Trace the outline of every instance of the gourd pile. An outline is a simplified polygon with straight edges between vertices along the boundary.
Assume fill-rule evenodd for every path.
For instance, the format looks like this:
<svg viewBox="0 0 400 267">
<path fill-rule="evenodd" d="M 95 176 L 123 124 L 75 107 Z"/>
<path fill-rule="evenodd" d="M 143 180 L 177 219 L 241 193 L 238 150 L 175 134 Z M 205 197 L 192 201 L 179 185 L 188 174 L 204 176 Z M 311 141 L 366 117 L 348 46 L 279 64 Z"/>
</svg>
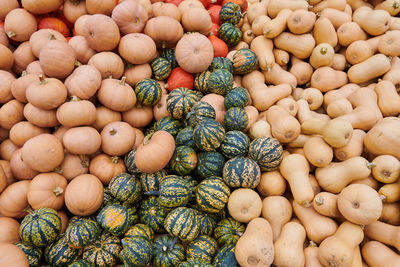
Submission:
<svg viewBox="0 0 400 267">
<path fill-rule="evenodd" d="M 209 267 L 303 267 L 359 267 L 400 266 L 400 95 L 400 0 L 167 0 L 0 0 L 0 266 L 100 266 Z"/>
</svg>

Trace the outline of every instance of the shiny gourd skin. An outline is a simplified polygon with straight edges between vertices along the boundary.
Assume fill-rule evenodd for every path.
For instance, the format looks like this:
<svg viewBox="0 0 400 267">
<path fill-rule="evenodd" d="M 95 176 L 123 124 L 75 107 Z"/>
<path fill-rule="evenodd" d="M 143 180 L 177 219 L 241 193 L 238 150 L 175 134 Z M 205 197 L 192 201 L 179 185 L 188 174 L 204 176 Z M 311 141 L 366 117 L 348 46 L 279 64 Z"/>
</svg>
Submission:
<svg viewBox="0 0 400 267">
<path fill-rule="evenodd" d="M 238 267 L 240 266 L 237 262 L 234 251 L 235 251 L 235 244 L 229 243 L 231 244 L 227 244 L 220 248 L 216 254 L 213 262 L 215 266 L 223 266 Z"/>
<path fill-rule="evenodd" d="M 97 222 L 101 225 L 102 228 L 117 236 L 121 236 L 123 234 L 128 230 L 132 220 L 131 215 L 127 207 L 119 204 L 111 204 L 104 207 L 99 213 L 96 218 Z"/>
<path fill-rule="evenodd" d="M 209 213 L 217 213 L 224 208 L 228 200 L 230 193 L 230 189 L 220 177 L 210 177 L 205 179 L 197 186 L 196 191 L 195 197 L 197 205 L 202 211 Z"/>
<path fill-rule="evenodd" d="M 140 222 L 144 224 L 149 225 L 155 233 L 161 233 L 165 232 L 164 227 L 164 220 L 168 213 L 166 209 L 160 205 L 158 198 L 159 197 L 151 196 L 149 198 L 145 199 L 141 202 L 140 208 L 138 213 L 139 213 Z"/>
<path fill-rule="evenodd" d="M 128 204 L 132 204 L 138 201 L 142 194 L 142 189 L 140 181 L 134 176 L 127 173 L 122 173 L 115 176 L 109 183 L 108 187 L 112 196 L 118 200 L 124 202 Z"/>
<path fill-rule="evenodd" d="M 203 151 L 213 151 L 218 148 L 221 144 L 224 138 L 225 134 L 225 130 L 223 126 L 217 121 L 212 119 L 209 119 L 199 124 L 194 128 L 193 137 L 194 142 L 199 149 Z"/>
<path fill-rule="evenodd" d="M 168 95 L 167 100 L 167 109 L 173 118 L 176 119 L 180 120 L 185 119 L 187 115 L 190 111 L 192 107 L 196 102 L 197 98 L 193 91 L 183 87 L 180 87 L 175 89 Z"/>
<path fill-rule="evenodd" d="M 231 131 L 237 130 L 238 131 L 243 131 L 247 126 L 249 122 L 249 119 L 247 114 L 244 109 L 245 108 L 236 107 L 232 107 L 227 110 L 224 116 L 224 125 L 226 129 L 226 130 Z"/>
<path fill-rule="evenodd" d="M 185 207 L 178 207 L 170 212 L 165 219 L 164 223 L 164 227 L 169 234 L 178 238 L 183 241 L 191 241 L 195 239 L 198 235 L 200 229 L 195 211 L 193 209 Z"/>
<path fill-rule="evenodd" d="M 216 253 L 218 247 L 217 243 L 212 237 L 205 235 L 199 235 L 196 239 L 189 243 L 186 248 L 186 258 L 187 260 L 194 259 L 198 259 L 207 262 L 211 262 L 215 253 Z"/>
<path fill-rule="evenodd" d="M 84 248 L 82 257 L 83 259 L 100 267 L 113 266 L 116 262 L 119 254 L 122 249 L 121 244 L 119 238 L 106 231 L 104 231 L 99 238 L 95 240 L 92 244 L 89 245 Z"/>
<path fill-rule="evenodd" d="M 196 168 L 197 164 L 197 155 L 194 149 L 190 147 L 184 146 L 178 146 L 175 150 L 174 154 L 171 159 L 170 162 L 170 166 L 174 173 L 178 174 L 179 175 L 186 175 Z"/>
<path fill-rule="evenodd" d="M 196 168 L 196 172 L 201 178 L 205 178 L 213 176 L 221 177 L 222 175 L 222 171 L 225 163 L 225 159 L 223 155 L 222 156 L 219 152 L 213 151 L 211 152 L 203 152 L 198 154 L 198 163 Z"/>
<path fill-rule="evenodd" d="M 231 187 L 240 187 L 255 188 L 259 184 L 260 180 L 260 175 L 261 171 L 257 163 L 253 160 L 248 158 L 240 157 L 235 158 L 231 159 L 225 163 L 223 170 L 223 178 L 226 184 Z"/>
<path fill-rule="evenodd" d="M 18 242 L 14 244 L 21 249 L 25 254 L 28 260 L 29 264 L 29 266 L 38 266 L 39 264 L 40 259 L 42 255 L 42 249 L 38 247 L 32 246 L 26 244 L 21 241 Z"/>
<path fill-rule="evenodd" d="M 146 106 L 151 106 L 155 104 L 160 100 L 162 92 L 160 85 L 155 80 L 147 78 L 142 80 L 137 83 L 135 87 L 135 91 L 137 99 L 138 102 Z"/>
<path fill-rule="evenodd" d="M 140 236 L 136 236 L 129 238 L 126 242 L 122 240 L 123 250 L 120 252 L 119 257 L 125 266 L 145 266 L 151 262 L 153 251 L 153 249 L 151 241 L 144 237 Z"/>
<path fill-rule="evenodd" d="M 44 255 L 46 262 L 53 266 L 66 266 L 76 260 L 80 257 L 82 253 L 82 249 L 75 249 L 68 244 L 65 235 L 60 235 L 56 241 L 47 246 L 44 252 Z"/>
<path fill-rule="evenodd" d="M 66 230 L 65 234 L 67 241 L 69 245 L 75 248 L 82 248 L 92 243 L 99 236 L 101 232 L 101 228 L 99 224 L 93 218 L 87 217 L 80 217 L 75 219 L 70 223 Z"/>
<path fill-rule="evenodd" d="M 223 96 L 226 95 L 227 91 L 232 88 L 234 80 L 233 79 L 233 75 L 229 70 L 223 69 L 217 69 L 212 72 L 208 78 L 207 84 L 208 90 L 208 92 L 218 94 Z"/>
<path fill-rule="evenodd" d="M 154 238 L 154 231 L 148 225 L 139 223 L 132 226 L 125 232 L 124 237 L 125 238 L 127 238 L 135 236 L 141 236 L 146 238 L 150 240 L 151 242 Z"/>
<path fill-rule="evenodd" d="M 258 163 L 262 171 L 272 171 L 277 169 L 282 159 L 282 154 L 283 150 L 282 146 L 279 141 L 274 138 L 270 137 L 260 137 L 262 138 L 257 138 L 252 141 L 249 148 L 249 156 Z"/>
<path fill-rule="evenodd" d="M 228 244 L 236 244 L 237 240 L 242 236 L 245 230 L 245 226 L 241 223 L 232 218 L 226 218 L 217 223 L 217 224 L 214 230 L 214 237 L 220 247 Z"/>
<path fill-rule="evenodd" d="M 248 152 L 250 143 L 250 139 L 247 135 L 240 131 L 228 131 L 225 136 L 224 140 L 221 145 L 221 152 L 225 157 L 230 158 L 238 157 L 242 156 L 246 156 Z"/>
<path fill-rule="evenodd" d="M 181 262 L 185 260 L 185 250 L 181 242 L 173 237 L 168 235 L 164 235 L 159 237 L 154 241 L 153 246 L 153 265 L 156 267 L 161 267 L 176 266 L 180 264 Z"/>
</svg>

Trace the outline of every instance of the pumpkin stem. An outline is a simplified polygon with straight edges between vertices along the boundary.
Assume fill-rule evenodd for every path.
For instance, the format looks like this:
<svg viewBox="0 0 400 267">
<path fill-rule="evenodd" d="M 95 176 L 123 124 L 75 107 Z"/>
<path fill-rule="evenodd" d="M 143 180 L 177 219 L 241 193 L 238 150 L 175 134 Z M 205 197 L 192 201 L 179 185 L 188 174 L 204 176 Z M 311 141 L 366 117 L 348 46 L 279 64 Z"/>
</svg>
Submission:
<svg viewBox="0 0 400 267">
<path fill-rule="evenodd" d="M 322 47 L 320 50 L 320 52 L 323 56 L 324 55 L 327 53 L 327 48 L 326 47 Z"/>
<path fill-rule="evenodd" d="M 23 72 L 22 70 L 21 76 L 24 76 L 28 74 L 28 73 L 25 69 Z"/>
<path fill-rule="evenodd" d="M 382 202 L 385 202 L 386 200 L 386 196 L 384 195 L 379 195 L 380 198 Z"/>
<path fill-rule="evenodd" d="M 400 3 L 396 1 L 395 1 L 392 6 L 395 10 L 396 9 L 400 7 Z"/>
<path fill-rule="evenodd" d="M 119 157 L 117 156 L 113 156 L 112 158 L 111 156 L 111 161 L 113 164 L 117 164 L 119 159 Z"/>
<path fill-rule="evenodd" d="M 165 252 L 168 250 L 168 247 L 164 245 L 162 248 L 162 251 Z"/>
<path fill-rule="evenodd" d="M 47 84 L 47 81 L 45 79 L 43 74 L 39 74 L 38 77 L 41 85 Z"/>
<path fill-rule="evenodd" d="M 82 65 L 77 59 L 74 63 L 74 67 L 76 68 L 81 66 Z"/>
<path fill-rule="evenodd" d="M 16 35 L 14 31 L 11 30 L 7 32 L 7 36 L 10 38 L 17 36 Z"/>
<path fill-rule="evenodd" d="M 27 205 L 23 210 L 23 212 L 25 212 L 29 214 L 33 212 L 35 210 L 29 205 Z"/>
<path fill-rule="evenodd" d="M 368 169 L 370 169 L 375 166 L 376 166 L 376 163 L 374 162 L 369 162 L 366 164 Z"/>
<path fill-rule="evenodd" d="M 56 39 L 53 33 L 49 33 L 47 37 L 49 40 L 55 40 Z"/>
<path fill-rule="evenodd" d="M 62 168 L 61 167 L 60 165 L 59 167 L 55 168 L 54 172 L 59 173 L 57 174 L 62 174 L 63 172 Z"/>
<path fill-rule="evenodd" d="M 113 128 L 109 131 L 110 135 L 114 136 L 112 135 L 115 135 L 117 132 L 117 130 Z"/>
<path fill-rule="evenodd" d="M 317 244 L 315 242 L 311 241 L 309 243 L 310 248 L 311 247 L 317 247 Z"/>
<path fill-rule="evenodd" d="M 58 185 L 53 191 L 53 192 L 56 196 L 60 196 L 63 192 L 63 188 L 59 187 Z"/>
<path fill-rule="evenodd" d="M 319 206 L 324 204 L 324 199 L 321 197 L 316 197 L 314 200 L 317 205 Z"/>
<path fill-rule="evenodd" d="M 159 191 L 148 191 L 144 193 L 144 195 L 155 196 L 153 195 L 158 196 L 159 195 Z"/>
<path fill-rule="evenodd" d="M 80 161 L 81 166 L 85 168 L 89 167 L 89 162 L 86 157 L 85 155 L 80 155 L 81 163 Z"/>
<path fill-rule="evenodd" d="M 72 96 L 70 100 L 71 102 L 74 101 L 80 101 L 80 98 L 76 96 Z"/>
<path fill-rule="evenodd" d="M 187 113 L 186 118 L 187 119 L 189 119 L 194 113 L 194 111 L 189 111 L 191 112 Z"/>
<path fill-rule="evenodd" d="M 310 201 L 307 200 L 303 202 L 302 205 L 306 207 L 310 207 L 311 205 Z"/>
<path fill-rule="evenodd" d="M 173 249 L 178 239 L 178 237 L 174 237 L 173 241 L 170 247 L 170 250 L 174 250 Z"/>
<path fill-rule="evenodd" d="M 120 84 L 124 86 L 125 86 L 126 80 L 126 76 L 123 76 L 120 81 Z"/>
</svg>

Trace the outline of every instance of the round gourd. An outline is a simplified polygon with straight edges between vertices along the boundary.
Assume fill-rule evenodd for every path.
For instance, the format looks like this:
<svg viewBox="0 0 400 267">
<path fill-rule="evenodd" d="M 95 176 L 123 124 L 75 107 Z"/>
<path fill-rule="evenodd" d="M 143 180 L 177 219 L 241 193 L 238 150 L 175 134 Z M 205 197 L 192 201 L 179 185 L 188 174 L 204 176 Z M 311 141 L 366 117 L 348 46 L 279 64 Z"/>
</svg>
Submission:
<svg viewBox="0 0 400 267">
<path fill-rule="evenodd" d="M 199 208 L 203 211 L 209 213 L 217 213 L 224 208 L 228 200 L 230 193 L 230 189 L 221 178 L 217 177 L 210 177 L 205 179 L 197 186 L 195 198 L 196 198 L 196 202 Z"/>
<path fill-rule="evenodd" d="M 161 81 L 167 79 L 171 72 L 171 65 L 168 60 L 162 57 L 158 57 L 153 60 L 150 65 L 151 65 L 152 71 L 155 79 L 159 81 Z"/>
<path fill-rule="evenodd" d="M 173 118 L 179 120 L 186 119 L 187 114 L 189 113 L 192 107 L 196 102 L 197 98 L 193 91 L 186 88 L 181 87 L 175 89 L 168 95 L 167 100 L 167 109 Z"/>
<path fill-rule="evenodd" d="M 208 80 L 211 73 L 211 71 L 207 70 L 204 71 L 199 73 L 198 73 L 195 78 L 194 83 L 194 87 L 199 91 L 203 93 L 207 93 L 208 91 Z"/>
<path fill-rule="evenodd" d="M 258 163 L 259 167 L 260 167 L 261 171 L 272 171 L 277 169 L 282 159 L 282 154 L 283 150 L 282 146 L 278 140 L 274 138 L 270 137 L 260 137 L 255 139 L 250 143 L 249 152 L 249 157 Z"/>
<path fill-rule="evenodd" d="M 96 266 L 92 263 L 82 259 L 78 259 L 80 260 L 77 260 L 68 265 L 68 267 L 94 267 Z"/>
<path fill-rule="evenodd" d="M 145 224 L 139 224 L 136 224 L 130 227 L 126 233 L 125 231 L 124 238 L 128 238 L 136 236 L 141 236 L 146 238 L 151 241 L 153 241 L 154 237 L 154 232 L 151 227 Z"/>
<path fill-rule="evenodd" d="M 119 254 L 122 249 L 119 238 L 106 231 L 104 231 L 98 239 L 97 239 L 91 244 L 85 247 L 83 253 L 82 258 L 87 261 L 100 267 L 114 266 L 116 264 Z"/>
<path fill-rule="evenodd" d="M 164 227 L 169 234 L 173 236 L 177 237 L 183 241 L 191 241 L 195 239 L 198 235 L 200 229 L 197 218 L 196 213 L 193 209 L 185 207 L 179 207 L 169 212 L 164 222 Z"/>
<path fill-rule="evenodd" d="M 161 130 L 165 131 L 169 133 L 173 136 L 175 137 L 182 128 L 182 123 L 178 120 L 171 117 L 163 117 L 154 124 L 154 130 L 157 131 L 161 131 Z"/>
<path fill-rule="evenodd" d="M 29 263 L 29 266 L 39 266 L 39 262 L 42 255 L 42 249 L 38 247 L 27 245 L 21 241 L 14 244 L 21 249 L 25 254 Z"/>
<path fill-rule="evenodd" d="M 231 159 L 225 163 L 223 170 L 223 178 L 226 184 L 231 187 L 240 187 L 255 188 L 259 184 L 260 180 L 260 172 L 261 174 L 260 168 L 254 160 L 248 158 L 240 157 L 235 158 Z"/>
<path fill-rule="evenodd" d="M 241 11 L 241 7 L 235 3 L 231 2 L 226 2 L 222 7 L 219 13 L 219 17 L 222 23 L 229 22 L 227 23 L 238 24 L 242 17 Z"/>
<path fill-rule="evenodd" d="M 164 220 L 168 213 L 165 208 L 162 207 L 159 203 L 158 197 L 152 196 L 150 196 L 150 197 L 142 201 L 140 207 L 139 212 L 140 222 L 149 226 L 150 226 L 155 233 L 160 233 L 164 232 Z"/>
<path fill-rule="evenodd" d="M 123 249 L 120 253 L 119 258 L 123 262 L 124 266 L 145 266 L 150 263 L 153 253 L 153 249 L 151 241 L 144 237 L 138 236 L 130 237 L 127 242 L 122 241 Z"/>
<path fill-rule="evenodd" d="M 224 138 L 225 134 L 225 130 L 223 126 L 217 121 L 212 119 L 208 119 L 199 124 L 194 128 L 193 137 L 194 142 L 199 149 L 203 151 L 212 151 L 218 148 L 221 144 Z"/>
<path fill-rule="evenodd" d="M 247 48 L 240 48 L 233 56 L 233 73 L 242 75 L 250 73 L 258 67 L 258 60 L 256 54 L 251 50 Z"/>
<path fill-rule="evenodd" d="M 207 81 L 208 91 L 209 92 L 221 95 L 225 96 L 226 92 L 232 88 L 234 80 L 233 79 L 233 75 L 229 70 L 223 69 L 217 69 L 213 71 L 212 71 Z"/>
<path fill-rule="evenodd" d="M 180 263 L 179 266 L 180 267 L 191 267 L 195 266 L 208 267 L 213 267 L 214 265 L 209 262 L 198 259 L 190 259 Z"/>
<path fill-rule="evenodd" d="M 130 174 L 139 174 L 141 173 L 137 167 L 135 163 L 135 161 L 136 149 L 134 149 L 130 151 L 124 156 L 124 163 L 127 169 Z"/>
<path fill-rule="evenodd" d="M 187 175 L 183 177 L 186 181 L 189 188 L 189 203 L 193 203 L 195 199 L 195 191 L 197 187 L 199 182 L 198 182 L 196 177 L 195 176 Z"/>
<path fill-rule="evenodd" d="M 28 245 L 39 247 L 44 247 L 49 244 L 53 242 L 57 238 L 61 231 L 62 226 L 60 217 L 55 210 L 48 208 L 40 208 L 25 216 L 21 223 L 20 232 L 21 240 Z"/>
<path fill-rule="evenodd" d="M 209 67 L 209 70 L 212 72 L 218 69 L 223 69 L 227 70 L 232 73 L 233 73 L 233 64 L 231 60 L 227 58 L 223 57 L 215 57 Z"/>
<path fill-rule="evenodd" d="M 82 248 L 92 243 L 97 239 L 101 232 L 101 226 L 97 223 L 95 219 L 88 217 L 79 217 L 77 218 L 73 218 L 73 222 L 70 223 L 67 228 L 65 234 L 68 244 L 74 248 Z"/>
<path fill-rule="evenodd" d="M 170 162 L 170 167 L 174 173 L 178 174 L 179 175 L 184 175 L 188 174 L 197 167 L 197 155 L 194 149 L 190 147 L 184 146 L 180 146 L 175 149 L 175 150 L 174 154 L 171 159 Z"/>
<path fill-rule="evenodd" d="M 198 162 L 196 170 L 196 173 L 202 178 L 207 178 L 213 176 L 221 177 L 224 164 L 225 164 L 225 159 L 223 155 L 222 155 L 218 152 L 212 151 L 214 152 L 203 152 L 198 155 Z"/>
<path fill-rule="evenodd" d="M 237 240 L 242 236 L 245 230 L 245 226 L 241 223 L 232 218 L 226 218 L 217 223 L 217 224 L 214 230 L 214 237 L 217 242 L 221 246 L 229 244 L 236 244 Z"/>
<path fill-rule="evenodd" d="M 204 212 L 195 210 L 197 211 L 197 215 L 199 222 L 200 228 L 199 235 L 207 235 L 212 236 L 215 227 L 217 223 L 217 221 L 216 217 L 212 214 L 208 214 Z"/>
<path fill-rule="evenodd" d="M 236 267 L 240 267 L 235 257 L 235 245 L 236 244 L 232 243 L 231 244 L 227 244 L 219 249 L 216 254 L 213 263 L 216 266 L 225 266 Z"/>
<path fill-rule="evenodd" d="M 249 104 L 250 98 L 248 91 L 245 88 L 241 87 L 236 87 L 229 90 L 225 96 L 224 104 L 227 110 L 233 107 L 237 107 L 244 108 L 245 106 Z"/>
<path fill-rule="evenodd" d="M 82 249 L 75 249 L 68 244 L 67 240 L 65 235 L 60 235 L 56 241 L 47 246 L 44 252 L 44 257 L 47 263 L 53 266 L 66 266 L 76 260 L 80 257 L 82 253 Z"/>
<path fill-rule="evenodd" d="M 128 230 L 132 220 L 131 215 L 129 211 L 125 206 L 117 204 L 110 204 L 100 210 L 100 211 L 96 218 L 97 221 L 101 226 L 103 228 L 114 235 L 119 236 L 123 234 Z"/>
<path fill-rule="evenodd" d="M 165 59 L 170 63 L 171 69 L 177 68 L 178 64 L 175 57 L 175 49 L 171 48 L 173 49 L 168 49 L 161 51 L 160 56 L 161 57 Z"/>
<path fill-rule="evenodd" d="M 224 124 L 225 128 L 229 131 L 233 131 L 235 130 L 240 131 L 244 130 L 247 126 L 249 122 L 249 119 L 247 114 L 244 108 L 237 107 L 233 107 L 228 109 L 224 116 Z"/>
<path fill-rule="evenodd" d="M 179 265 L 179 263 L 185 260 L 185 250 L 181 242 L 175 238 L 168 235 L 164 235 L 159 237 L 154 241 L 153 246 L 153 250 L 154 256 L 153 263 L 154 267 L 177 266 Z"/>
<path fill-rule="evenodd" d="M 250 139 L 247 135 L 240 131 L 230 131 L 226 133 L 224 140 L 221 145 L 221 152 L 225 157 L 230 158 L 246 156 L 248 152 L 250 143 Z"/>
<path fill-rule="evenodd" d="M 193 127 L 189 126 L 180 130 L 176 136 L 175 140 L 176 144 L 176 146 L 186 146 L 188 147 L 195 148 L 195 145 L 193 139 Z"/>
<path fill-rule="evenodd" d="M 186 181 L 182 177 L 174 175 L 169 175 L 165 177 L 160 181 L 160 188 L 159 192 L 154 192 L 155 193 L 159 194 L 159 202 L 162 207 L 169 208 L 173 208 L 181 206 L 185 206 L 188 202 L 190 194 L 190 189 Z M 148 192 L 145 194 L 152 194 L 153 192 Z"/>
<path fill-rule="evenodd" d="M 217 243 L 212 237 L 205 235 L 199 235 L 196 239 L 189 243 L 186 248 L 186 259 L 189 260 L 196 260 L 194 259 L 201 260 L 207 262 L 211 262 L 215 253 L 216 253 L 218 247 Z"/>
<path fill-rule="evenodd" d="M 203 101 L 198 102 L 192 106 L 191 110 L 187 115 L 187 119 L 189 120 L 189 124 L 193 127 L 195 127 L 200 123 L 208 119 L 215 119 L 216 117 L 216 113 L 214 107 L 208 103 Z"/>
<path fill-rule="evenodd" d="M 240 29 L 234 25 L 230 23 L 223 23 L 220 27 L 218 33 L 219 38 L 224 41 L 227 45 L 232 46 L 233 46 L 239 43 L 239 42 L 242 38 L 242 33 Z"/>
<path fill-rule="evenodd" d="M 138 102 L 146 106 L 151 106 L 155 104 L 160 100 L 162 92 L 161 87 L 158 82 L 152 79 L 148 78 L 147 78 L 138 82 L 135 87 L 135 91 L 137 99 Z"/>
<path fill-rule="evenodd" d="M 142 192 L 142 188 L 139 180 L 134 176 L 127 173 L 122 173 L 115 176 L 109 183 L 108 187 L 112 196 L 116 199 L 123 202 L 128 204 L 132 204 L 136 202 L 140 199 Z"/>
<path fill-rule="evenodd" d="M 141 185 L 143 192 L 154 191 L 159 191 L 159 185 L 161 180 L 169 174 L 164 170 L 160 170 L 160 171 L 153 173 L 147 174 L 149 173 L 143 173 L 140 175 L 140 179 Z"/>
<path fill-rule="evenodd" d="M 262 201 L 258 193 L 252 189 L 246 188 L 238 188 L 232 192 L 229 198 L 228 204 L 227 204 L 230 216 L 231 216 L 236 220 L 240 222 L 247 223 L 251 221 L 252 219 L 260 217 L 262 209 Z"/>
</svg>

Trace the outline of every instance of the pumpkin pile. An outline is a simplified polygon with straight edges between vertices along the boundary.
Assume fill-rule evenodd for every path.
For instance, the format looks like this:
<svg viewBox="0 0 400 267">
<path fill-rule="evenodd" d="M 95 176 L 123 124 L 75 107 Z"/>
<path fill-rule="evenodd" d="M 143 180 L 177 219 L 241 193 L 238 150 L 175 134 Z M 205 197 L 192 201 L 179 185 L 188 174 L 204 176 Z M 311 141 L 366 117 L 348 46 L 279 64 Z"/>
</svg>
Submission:
<svg viewBox="0 0 400 267">
<path fill-rule="evenodd" d="M 398 0 L 179 0 L 0 0 L 0 266 L 80 266 L 233 267 L 372 266 L 400 266 L 400 160 L 400 4 Z"/>
</svg>

